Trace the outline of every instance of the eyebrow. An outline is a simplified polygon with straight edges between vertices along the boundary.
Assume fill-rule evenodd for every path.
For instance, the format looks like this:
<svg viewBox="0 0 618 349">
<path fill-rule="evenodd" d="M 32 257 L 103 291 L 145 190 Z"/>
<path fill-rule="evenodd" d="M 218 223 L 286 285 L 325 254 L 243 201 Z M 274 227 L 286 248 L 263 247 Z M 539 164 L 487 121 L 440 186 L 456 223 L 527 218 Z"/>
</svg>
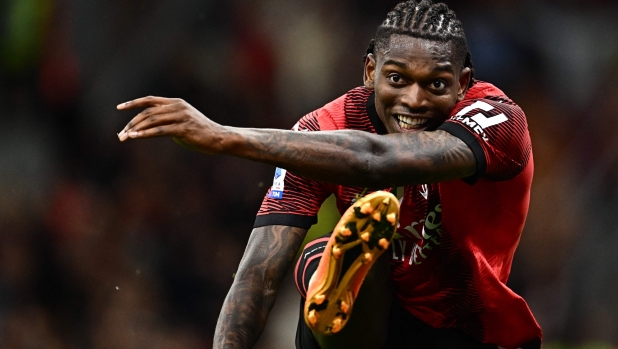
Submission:
<svg viewBox="0 0 618 349">
<path fill-rule="evenodd" d="M 449 72 L 454 74 L 455 72 L 455 71 L 452 64 L 448 63 L 446 64 L 434 67 L 434 68 L 431 70 L 435 72 L 442 71 Z"/>
<path fill-rule="evenodd" d="M 437 66 L 432 69 L 432 72 L 439 72 L 443 71 L 446 72 L 455 73 L 455 71 L 452 64 L 448 63 L 445 64 Z M 390 59 L 384 62 L 383 66 L 390 65 L 394 65 L 399 67 L 403 69 L 407 69 L 409 68 L 407 64 L 406 63 Z"/>
<path fill-rule="evenodd" d="M 405 63 L 397 61 L 390 59 L 386 61 L 385 61 L 383 65 L 394 65 L 404 69 L 407 69 L 408 67 L 409 66 Z"/>
</svg>

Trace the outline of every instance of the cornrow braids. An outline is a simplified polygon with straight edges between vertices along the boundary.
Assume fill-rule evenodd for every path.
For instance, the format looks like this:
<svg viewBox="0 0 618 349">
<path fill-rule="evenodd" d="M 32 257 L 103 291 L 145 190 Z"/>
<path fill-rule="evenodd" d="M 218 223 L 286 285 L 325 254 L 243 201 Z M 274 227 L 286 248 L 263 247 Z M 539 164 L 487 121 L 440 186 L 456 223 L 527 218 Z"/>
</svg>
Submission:
<svg viewBox="0 0 618 349">
<path fill-rule="evenodd" d="M 455 60 L 471 70 L 470 87 L 474 82 L 474 68 L 461 22 L 457 19 L 456 14 L 443 3 L 433 4 L 432 0 L 423 0 L 419 2 L 411 0 L 397 4 L 393 11 L 389 12 L 385 20 L 377 29 L 375 38 L 371 40 L 365 54 L 364 59 L 370 54 L 374 54 L 376 50 L 385 50 L 388 46 L 391 35 L 396 34 L 407 35 L 412 37 L 442 42 L 453 42 Z"/>
</svg>

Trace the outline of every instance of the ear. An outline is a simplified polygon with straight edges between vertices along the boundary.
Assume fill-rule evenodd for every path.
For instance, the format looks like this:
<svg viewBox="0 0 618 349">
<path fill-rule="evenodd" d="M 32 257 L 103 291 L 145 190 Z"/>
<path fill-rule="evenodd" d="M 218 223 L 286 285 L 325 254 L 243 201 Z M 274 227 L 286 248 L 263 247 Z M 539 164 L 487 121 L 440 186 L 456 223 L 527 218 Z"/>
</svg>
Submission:
<svg viewBox="0 0 618 349">
<path fill-rule="evenodd" d="M 369 89 L 374 89 L 374 81 L 376 66 L 375 56 L 372 54 L 368 54 L 365 60 L 364 69 L 364 86 Z"/>
<path fill-rule="evenodd" d="M 471 78 L 471 70 L 469 67 L 465 67 L 462 71 L 459 78 L 459 86 L 457 94 L 457 98 L 459 102 L 460 101 L 463 100 L 468 89 Z"/>
</svg>

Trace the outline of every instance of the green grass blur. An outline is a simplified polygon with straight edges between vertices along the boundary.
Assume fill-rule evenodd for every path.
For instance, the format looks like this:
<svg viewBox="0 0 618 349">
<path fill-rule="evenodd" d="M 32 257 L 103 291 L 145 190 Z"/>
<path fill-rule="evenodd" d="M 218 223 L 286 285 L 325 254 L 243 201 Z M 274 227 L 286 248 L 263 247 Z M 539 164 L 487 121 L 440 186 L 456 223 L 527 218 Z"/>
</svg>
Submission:
<svg viewBox="0 0 618 349">
<path fill-rule="evenodd" d="M 336 199 L 332 194 L 322 205 L 318 213 L 318 223 L 312 226 L 309 230 L 297 255 L 297 259 L 304 247 L 306 243 L 307 243 L 319 237 L 332 231 L 335 226 L 338 222 L 341 216 L 338 211 L 336 205 Z"/>
<path fill-rule="evenodd" d="M 0 6 L 8 12 L 5 16 L 4 30 L 0 34 L 0 62 L 5 70 L 12 73 L 20 72 L 28 68 L 38 60 L 41 52 L 43 42 L 54 4 L 54 0 L 8 0 Z"/>
</svg>

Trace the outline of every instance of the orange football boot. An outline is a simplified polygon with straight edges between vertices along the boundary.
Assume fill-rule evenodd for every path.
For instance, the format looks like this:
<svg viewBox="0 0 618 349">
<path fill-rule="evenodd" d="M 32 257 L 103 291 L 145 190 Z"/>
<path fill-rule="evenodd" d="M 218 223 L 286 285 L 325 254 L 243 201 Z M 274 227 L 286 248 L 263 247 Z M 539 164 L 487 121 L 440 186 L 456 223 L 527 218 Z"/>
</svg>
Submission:
<svg viewBox="0 0 618 349">
<path fill-rule="evenodd" d="M 326 246 L 316 271 L 310 280 L 304 310 L 304 317 L 307 324 L 313 331 L 323 334 L 333 334 L 339 332 L 345 325 L 350 317 L 354 301 L 357 296 L 362 283 L 372 265 L 388 247 L 394 236 L 399 217 L 399 203 L 396 197 L 389 192 L 377 191 L 357 200 L 343 215 L 333 232 Z"/>
</svg>

